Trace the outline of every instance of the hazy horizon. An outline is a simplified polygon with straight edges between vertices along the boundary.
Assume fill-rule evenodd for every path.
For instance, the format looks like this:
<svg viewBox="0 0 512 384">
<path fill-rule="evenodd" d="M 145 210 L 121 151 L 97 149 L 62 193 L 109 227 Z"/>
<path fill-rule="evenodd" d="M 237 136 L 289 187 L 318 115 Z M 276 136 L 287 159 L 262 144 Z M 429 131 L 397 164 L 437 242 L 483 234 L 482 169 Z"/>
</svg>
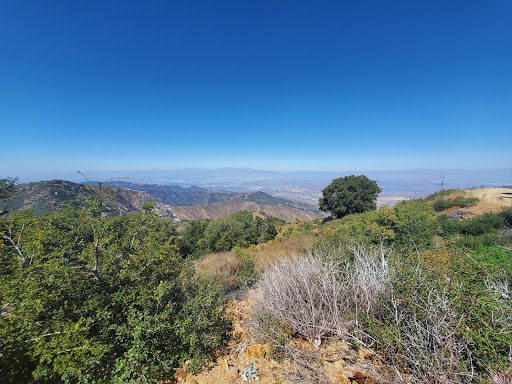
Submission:
<svg viewBox="0 0 512 384">
<path fill-rule="evenodd" d="M 468 187 L 480 185 L 492 186 L 497 185 L 512 185 L 512 168 L 507 168 L 488 170 L 453 169 L 449 170 L 436 169 L 384 171 L 369 170 L 365 171 L 358 170 L 346 171 L 296 171 L 284 172 L 238 167 L 224 167 L 222 168 L 195 168 L 107 171 L 90 170 L 81 172 L 59 173 L 28 175 L 29 174 L 16 175 L 22 183 L 55 179 L 59 179 L 77 182 L 92 181 L 101 181 L 111 179 L 129 182 L 169 185 L 192 185 L 205 186 L 212 184 L 217 187 L 234 183 L 238 185 L 251 185 L 251 183 L 264 182 L 270 183 L 274 181 L 279 182 L 305 184 L 328 182 L 334 178 L 354 174 L 364 174 L 383 183 L 406 184 L 411 183 L 428 185 L 446 183 L 447 187 Z"/>
</svg>

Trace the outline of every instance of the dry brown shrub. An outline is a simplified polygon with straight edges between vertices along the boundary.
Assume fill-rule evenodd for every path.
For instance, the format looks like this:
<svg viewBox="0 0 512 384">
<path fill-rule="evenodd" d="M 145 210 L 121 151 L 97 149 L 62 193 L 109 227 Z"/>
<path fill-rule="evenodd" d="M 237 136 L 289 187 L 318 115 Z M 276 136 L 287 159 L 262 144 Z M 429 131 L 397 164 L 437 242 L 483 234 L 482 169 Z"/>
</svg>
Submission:
<svg viewBox="0 0 512 384">
<path fill-rule="evenodd" d="M 259 283 L 253 317 L 270 316 L 289 327 L 292 331 L 319 345 L 322 339 L 332 337 L 344 339 L 355 337 L 349 332 L 355 322 L 358 309 L 363 308 L 368 312 L 374 304 L 378 295 L 386 288 L 389 275 L 387 263 L 385 259 L 386 251 L 382 246 L 379 251 L 375 248 L 358 246 L 352 248 L 353 256 L 347 256 L 345 249 L 335 247 L 320 249 L 303 256 L 294 255 L 280 259 L 268 267 Z"/>
<path fill-rule="evenodd" d="M 222 284 L 226 290 L 229 290 L 236 285 L 237 272 L 240 261 L 236 257 L 232 251 L 226 251 L 204 255 L 202 259 L 196 263 L 196 272 L 198 275 L 217 276 Z"/>
</svg>

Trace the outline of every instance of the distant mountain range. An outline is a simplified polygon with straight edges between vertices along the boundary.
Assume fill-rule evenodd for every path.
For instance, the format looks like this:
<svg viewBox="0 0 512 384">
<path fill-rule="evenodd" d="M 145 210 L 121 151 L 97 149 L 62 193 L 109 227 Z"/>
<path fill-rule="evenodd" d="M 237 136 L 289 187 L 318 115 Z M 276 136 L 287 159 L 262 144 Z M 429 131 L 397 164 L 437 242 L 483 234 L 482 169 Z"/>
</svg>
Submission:
<svg viewBox="0 0 512 384">
<path fill-rule="evenodd" d="M 206 206 L 224 202 L 237 197 L 237 193 L 245 193 L 253 191 L 261 191 L 271 196 L 295 203 L 302 202 L 305 206 L 284 205 L 309 211 L 312 205 L 316 209 L 323 190 L 333 179 L 353 174 L 358 175 L 363 174 L 376 181 L 383 191 L 378 198 L 377 203 L 392 205 L 399 201 L 426 196 L 441 189 L 459 188 L 463 189 L 482 186 L 489 187 L 512 185 L 512 168 L 485 170 L 417 170 L 393 171 L 370 171 L 282 172 L 268 171 L 245 168 L 233 168 L 205 169 L 186 169 L 152 170 L 132 171 L 87 171 L 83 173 L 91 180 L 105 180 L 117 177 L 129 177 L 129 182 L 111 180 L 110 184 L 147 193 L 160 199 L 165 203 L 182 206 Z M 67 178 L 72 181 L 82 182 L 83 177 L 77 173 L 70 173 Z M 282 204 L 282 202 L 273 202 L 271 205 Z"/>
<path fill-rule="evenodd" d="M 240 193 L 220 191 L 211 191 L 203 188 L 195 187 L 163 186 L 152 184 L 140 184 L 115 181 L 105 184 L 111 186 L 109 193 L 113 198 L 105 200 L 106 215 L 115 216 L 141 210 L 144 203 L 153 201 L 156 211 L 160 216 L 169 218 L 175 221 L 214 218 L 228 215 L 241 210 L 247 210 L 255 212 L 264 212 L 269 215 L 281 218 L 286 221 L 291 221 L 295 219 L 310 220 L 324 216 L 320 211 L 306 204 L 275 197 L 262 192 L 250 192 Z M 63 208 L 68 204 L 76 206 L 83 206 L 84 199 L 97 191 L 97 182 L 86 185 L 60 180 L 51 180 L 18 185 L 18 195 L 0 204 L 0 212 L 5 211 L 13 212 L 30 209 L 37 215 Z"/>
<path fill-rule="evenodd" d="M 152 170 L 130 171 L 90 171 L 84 172 L 89 179 L 103 180 L 115 177 L 129 177 L 130 182 L 150 184 L 157 184 L 161 186 L 179 186 L 186 187 L 195 186 L 208 189 L 214 189 L 233 192 L 262 191 L 271 195 L 289 200 L 300 201 L 316 205 L 323 189 L 334 179 L 352 174 L 357 175 L 363 174 L 376 181 L 383 191 L 379 197 L 380 203 L 392 203 L 406 199 L 422 197 L 441 189 L 478 187 L 482 186 L 491 187 L 512 184 L 512 168 L 484 170 L 442 170 L 438 169 L 424 170 L 380 171 L 324 171 L 282 172 L 259 170 L 247 168 L 231 168 L 209 169 L 192 168 L 186 169 Z M 80 181 L 80 175 L 71 175 L 73 180 Z"/>
<path fill-rule="evenodd" d="M 202 206 L 222 202 L 234 197 L 238 193 L 232 192 L 206 189 L 195 186 L 190 186 L 186 187 L 174 185 L 164 185 L 128 182 L 122 181 L 111 181 L 106 184 L 117 187 L 146 192 L 152 196 L 160 199 L 165 203 L 172 205 L 178 205 L 189 206 L 198 205 Z"/>
</svg>

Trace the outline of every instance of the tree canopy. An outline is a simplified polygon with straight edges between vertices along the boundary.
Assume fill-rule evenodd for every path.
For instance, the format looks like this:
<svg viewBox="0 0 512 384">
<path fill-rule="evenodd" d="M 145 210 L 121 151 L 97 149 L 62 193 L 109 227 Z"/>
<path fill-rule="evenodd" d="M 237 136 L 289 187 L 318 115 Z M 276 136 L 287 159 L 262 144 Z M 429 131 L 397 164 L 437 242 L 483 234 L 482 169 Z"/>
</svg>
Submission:
<svg viewBox="0 0 512 384">
<path fill-rule="evenodd" d="M 228 216 L 222 217 L 212 220 L 199 220 L 191 222 L 183 233 L 180 239 L 180 250 L 184 257 L 191 255 L 197 257 L 209 252 L 217 252 L 226 250 L 230 250 L 235 247 L 244 247 L 273 239 L 277 234 L 277 228 L 285 222 L 281 219 L 269 216 L 264 219 L 257 217 L 253 217 L 253 213 L 248 211 L 240 211 Z"/>
<path fill-rule="evenodd" d="M 71 208 L 39 217 L 27 211 L 0 218 L 0 382 L 11 383 L 121 383 L 152 382 L 172 378 L 173 369 L 190 359 L 192 366 L 198 366 L 222 345 L 226 327 L 220 286 L 215 278 L 195 276 L 192 265 L 181 257 L 174 222 L 158 217 L 149 210 L 116 218 L 103 217 L 93 209 L 76 210 Z M 101 202 L 87 201 L 93 207 L 101 207 Z"/>
<path fill-rule="evenodd" d="M 330 185 L 323 189 L 323 197 L 319 199 L 319 206 L 320 210 L 330 213 L 332 217 L 339 218 L 354 213 L 361 213 L 370 210 L 376 209 L 376 199 L 381 190 L 376 181 L 370 179 L 363 175 L 357 176 L 352 175 L 334 179 Z"/>
<path fill-rule="evenodd" d="M 4 200 L 6 200 L 12 197 L 16 194 L 16 183 L 18 180 L 18 178 L 2 178 L 4 179 L 0 179 L 0 202 Z"/>
</svg>

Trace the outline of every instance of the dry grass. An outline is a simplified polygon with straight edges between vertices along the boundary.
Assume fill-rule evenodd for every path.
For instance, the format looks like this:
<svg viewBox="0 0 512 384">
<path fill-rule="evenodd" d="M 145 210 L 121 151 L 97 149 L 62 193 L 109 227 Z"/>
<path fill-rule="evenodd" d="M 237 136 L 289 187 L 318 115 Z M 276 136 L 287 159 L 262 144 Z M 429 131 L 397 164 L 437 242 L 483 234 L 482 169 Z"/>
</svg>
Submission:
<svg viewBox="0 0 512 384">
<path fill-rule="evenodd" d="M 226 268 L 231 265 L 236 265 L 238 261 L 232 251 L 225 251 L 223 252 L 213 253 L 204 255 L 201 260 L 198 261 L 196 265 L 196 272 L 201 275 L 210 274 L 218 272 Z"/>
<path fill-rule="evenodd" d="M 478 189 L 470 189 L 464 191 L 466 197 L 475 197 L 480 199 L 484 203 L 501 208 L 512 207 L 512 189 L 506 188 L 480 188 Z"/>
<path fill-rule="evenodd" d="M 234 254 L 232 251 L 224 251 L 205 255 L 201 260 L 196 263 L 196 273 L 199 275 L 215 276 L 219 279 L 223 287 L 227 291 L 229 291 L 237 286 L 237 275 L 239 266 L 241 262 Z"/>
<path fill-rule="evenodd" d="M 256 247 L 251 247 L 249 251 L 255 255 L 256 264 L 258 269 L 265 270 L 276 261 L 288 255 L 294 255 L 307 253 L 310 250 L 317 239 L 313 234 L 309 233 L 306 234 L 302 233 L 295 233 L 285 238 L 279 237 L 267 243 L 261 244 Z"/>
</svg>

